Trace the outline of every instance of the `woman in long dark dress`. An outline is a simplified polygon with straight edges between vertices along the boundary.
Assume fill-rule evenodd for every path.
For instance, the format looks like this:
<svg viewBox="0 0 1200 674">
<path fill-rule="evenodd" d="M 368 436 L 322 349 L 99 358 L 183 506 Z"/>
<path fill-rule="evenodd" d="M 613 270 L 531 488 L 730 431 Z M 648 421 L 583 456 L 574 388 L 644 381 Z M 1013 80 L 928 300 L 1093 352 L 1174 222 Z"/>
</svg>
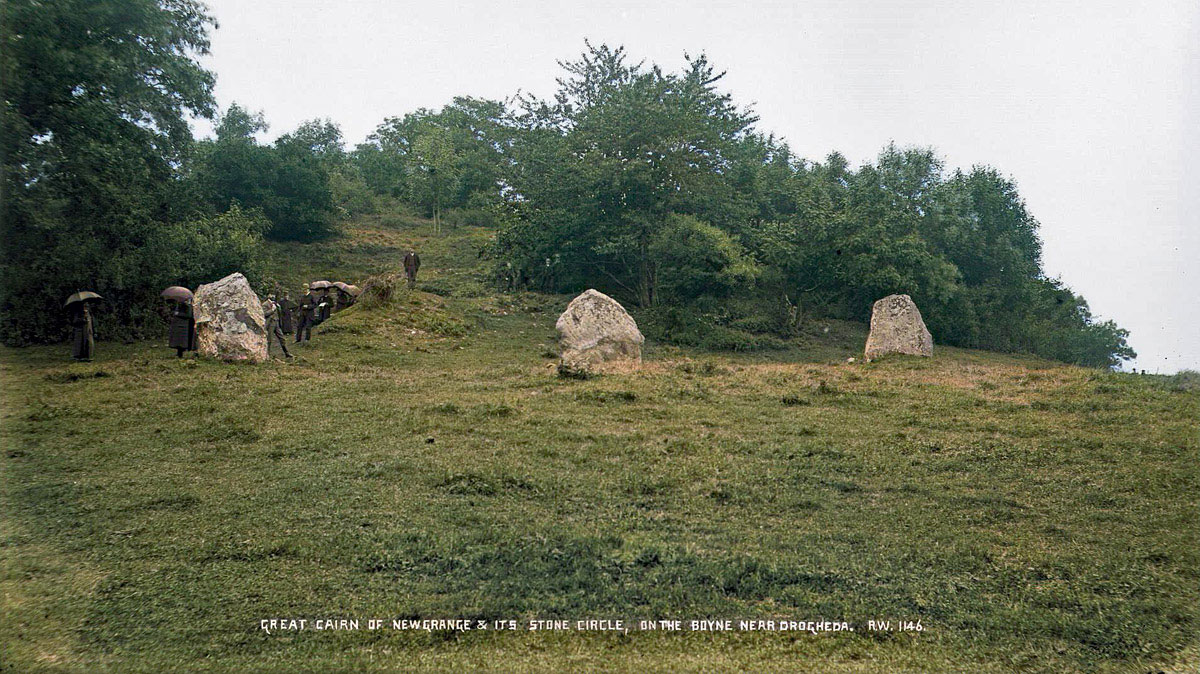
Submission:
<svg viewBox="0 0 1200 674">
<path fill-rule="evenodd" d="M 195 350 L 195 325 L 193 311 L 190 302 L 176 302 L 172 313 L 169 334 L 169 347 L 177 349 L 177 357 L 183 357 L 184 351 Z"/>
<path fill-rule="evenodd" d="M 279 324 L 282 330 L 285 335 L 291 335 L 294 329 L 293 322 L 294 319 L 293 312 L 295 308 L 295 302 L 291 300 L 289 294 L 284 293 L 282 299 L 277 302 L 280 314 L 279 317 Z"/>
<path fill-rule="evenodd" d="M 92 360 L 94 349 L 94 337 L 92 317 L 87 302 L 81 301 L 71 304 L 71 324 L 73 328 L 73 347 L 72 356 L 78 360 L 88 361 Z"/>
</svg>

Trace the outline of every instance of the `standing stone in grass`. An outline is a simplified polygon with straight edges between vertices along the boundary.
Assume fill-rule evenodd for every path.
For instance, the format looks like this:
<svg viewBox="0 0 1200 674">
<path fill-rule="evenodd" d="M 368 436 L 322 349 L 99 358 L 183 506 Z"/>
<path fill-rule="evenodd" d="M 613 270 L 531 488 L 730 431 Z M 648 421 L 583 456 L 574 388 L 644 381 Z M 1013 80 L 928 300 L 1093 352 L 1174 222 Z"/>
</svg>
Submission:
<svg viewBox="0 0 1200 674">
<path fill-rule="evenodd" d="M 200 355 L 228 361 L 242 361 L 259 362 L 267 360 L 268 356 L 266 327 L 261 302 L 242 273 L 235 273 L 216 282 L 200 286 L 195 293 L 193 303 L 196 328 L 197 349 Z"/>
<path fill-rule="evenodd" d="M 930 357 L 933 349 L 932 338 L 924 323 L 918 308 L 908 295 L 891 295 L 874 302 L 870 326 L 870 330 L 865 349 L 865 359 L 869 361 L 887 354 L 896 353 Z"/>
<path fill-rule="evenodd" d="M 585 370 L 592 366 L 611 361 L 626 361 L 641 363 L 641 348 L 644 338 L 633 319 L 618 302 L 594 289 L 589 289 L 571 301 L 556 323 L 562 358 L 561 370 Z"/>
</svg>

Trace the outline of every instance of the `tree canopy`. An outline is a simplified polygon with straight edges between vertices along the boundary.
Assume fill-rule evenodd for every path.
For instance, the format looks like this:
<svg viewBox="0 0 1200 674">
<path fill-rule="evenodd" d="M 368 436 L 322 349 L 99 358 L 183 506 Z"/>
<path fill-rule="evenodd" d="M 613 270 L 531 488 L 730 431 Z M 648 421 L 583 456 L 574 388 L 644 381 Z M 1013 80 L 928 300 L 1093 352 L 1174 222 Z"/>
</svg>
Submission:
<svg viewBox="0 0 1200 674">
<path fill-rule="evenodd" d="M 235 212 L 219 218 L 193 209 L 180 189 L 180 169 L 188 157 L 193 140 L 185 115 L 207 116 L 213 112 L 213 77 L 195 59 L 208 50 L 212 20 L 201 3 L 191 0 L 66 0 L 50 3 L 27 0 L 6 0 L 0 10 L 0 86 L 3 92 L 0 150 L 3 154 L 3 200 L 0 235 L 4 248 L 0 289 L 0 338 L 11 344 L 52 339 L 64 333 L 60 304 L 69 293 L 84 288 L 97 291 L 107 299 L 98 320 L 102 334 L 136 334 L 155 317 L 157 290 L 176 283 L 189 283 L 236 269 L 252 270 L 261 223 L 251 214 Z"/>
</svg>

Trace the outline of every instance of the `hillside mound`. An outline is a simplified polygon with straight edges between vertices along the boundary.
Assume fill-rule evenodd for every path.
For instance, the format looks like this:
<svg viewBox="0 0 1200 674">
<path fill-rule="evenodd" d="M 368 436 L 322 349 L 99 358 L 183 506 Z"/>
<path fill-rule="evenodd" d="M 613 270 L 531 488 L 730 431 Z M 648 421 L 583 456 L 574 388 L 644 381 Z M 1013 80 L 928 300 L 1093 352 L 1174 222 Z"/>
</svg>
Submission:
<svg viewBox="0 0 1200 674">
<path fill-rule="evenodd" d="M 460 307 L 450 305 L 447 300 L 437 295 L 408 287 L 403 274 L 399 272 L 385 272 L 367 278 L 363 283 L 362 292 L 354 306 L 334 315 L 321 331 L 328 334 L 344 331 L 356 333 L 368 332 L 401 333 L 413 335 L 426 334 L 439 337 L 461 337 L 471 332 L 471 324 L 464 316 Z"/>
</svg>

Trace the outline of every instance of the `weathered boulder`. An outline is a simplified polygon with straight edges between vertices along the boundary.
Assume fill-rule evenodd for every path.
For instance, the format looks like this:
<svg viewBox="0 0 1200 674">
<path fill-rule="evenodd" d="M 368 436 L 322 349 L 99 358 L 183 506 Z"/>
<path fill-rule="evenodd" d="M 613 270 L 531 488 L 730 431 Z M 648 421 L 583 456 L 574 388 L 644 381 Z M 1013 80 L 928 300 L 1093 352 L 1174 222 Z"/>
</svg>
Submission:
<svg viewBox="0 0 1200 674">
<path fill-rule="evenodd" d="M 644 338 L 633 319 L 617 301 L 592 288 L 572 300 L 565 311 L 559 317 L 556 324 L 562 356 L 562 364 L 569 368 L 585 368 L 609 361 L 641 361 L 641 348 Z"/>
<path fill-rule="evenodd" d="M 887 296 L 874 303 L 871 317 L 870 330 L 865 349 L 865 358 L 869 361 L 884 355 L 894 353 L 922 356 L 932 356 L 933 343 L 931 335 L 925 325 L 917 306 L 907 294 Z"/>
<path fill-rule="evenodd" d="M 268 359 L 267 337 L 261 301 L 253 291 L 245 277 L 240 273 L 235 273 L 213 283 L 201 285 L 194 295 L 193 304 L 196 327 L 197 350 L 201 355 L 228 361 L 241 361 L 260 362 Z"/>
</svg>

